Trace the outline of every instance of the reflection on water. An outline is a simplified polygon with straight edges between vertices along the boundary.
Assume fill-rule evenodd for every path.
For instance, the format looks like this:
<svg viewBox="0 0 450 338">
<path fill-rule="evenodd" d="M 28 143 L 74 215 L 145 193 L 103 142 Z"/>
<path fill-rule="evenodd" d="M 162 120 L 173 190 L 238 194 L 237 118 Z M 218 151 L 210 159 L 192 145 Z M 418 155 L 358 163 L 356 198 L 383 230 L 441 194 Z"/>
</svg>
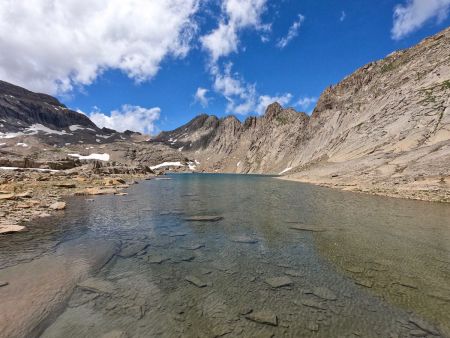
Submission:
<svg viewBox="0 0 450 338">
<path fill-rule="evenodd" d="M 73 199 L 63 219 L 54 219 L 58 226 L 51 234 L 43 235 L 49 226 L 36 227 L 43 232 L 30 241 L 24 241 L 22 253 L 31 256 L 44 253 L 51 245 L 81 236 L 108 238 L 121 241 L 121 252 L 95 276 L 79 284 L 64 311 L 44 333 L 43 337 L 95 337 L 107 334 L 111 337 L 219 337 L 223 336 L 262 337 L 276 336 L 367 337 L 450 336 L 450 209 L 448 205 L 390 199 L 342 192 L 265 177 L 230 175 L 173 175 L 171 180 L 148 181 L 132 188 L 126 197 L 103 196 L 90 203 L 80 198 Z M 222 220 L 207 222 L 186 220 L 193 216 L 222 216 Z M 11 254 L 9 261 L 19 262 L 21 255 Z M 44 236 L 45 240 L 32 245 Z"/>
</svg>

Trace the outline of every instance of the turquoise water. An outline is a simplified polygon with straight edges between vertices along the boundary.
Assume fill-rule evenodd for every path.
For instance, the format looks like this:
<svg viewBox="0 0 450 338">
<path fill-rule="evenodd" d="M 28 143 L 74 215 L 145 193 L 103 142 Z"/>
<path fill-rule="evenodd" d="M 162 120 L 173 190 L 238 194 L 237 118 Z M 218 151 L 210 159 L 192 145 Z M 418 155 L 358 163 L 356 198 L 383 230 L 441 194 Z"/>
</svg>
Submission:
<svg viewBox="0 0 450 338">
<path fill-rule="evenodd" d="M 78 238 L 100 238 L 118 242 L 122 250 L 91 279 L 77 287 L 63 311 L 43 333 L 42 337 L 99 337 L 105 334 L 127 337 L 393 337 L 449 335 L 450 309 L 450 205 L 391 199 L 344 192 L 262 176 L 180 174 L 167 176 L 170 180 L 148 180 L 129 189 L 127 197 L 104 196 L 88 201 L 80 197 L 69 200 L 69 207 L 65 214 L 36 224 L 28 239 L 16 237 L 9 246 L 2 245 L 2 266 L 14 265 L 49 253 L 61 243 Z M 187 221 L 193 216 L 221 216 L 221 220 L 210 222 Z"/>
</svg>

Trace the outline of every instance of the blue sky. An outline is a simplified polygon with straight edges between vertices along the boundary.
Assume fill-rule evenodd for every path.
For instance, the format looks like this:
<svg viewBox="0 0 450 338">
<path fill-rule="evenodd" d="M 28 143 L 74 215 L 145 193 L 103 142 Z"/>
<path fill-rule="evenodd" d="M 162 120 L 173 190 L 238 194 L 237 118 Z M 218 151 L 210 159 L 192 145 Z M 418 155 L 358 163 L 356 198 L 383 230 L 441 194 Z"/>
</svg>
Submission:
<svg viewBox="0 0 450 338">
<path fill-rule="evenodd" d="M 152 133 L 175 128 L 203 112 L 220 116 L 235 114 L 239 119 L 263 113 L 265 106 L 275 100 L 301 111 L 310 112 L 322 91 L 368 62 L 382 58 L 393 51 L 411 46 L 450 25 L 449 13 L 450 0 L 284 0 L 280 1 L 260 0 L 108 0 L 69 0 L 59 3 L 52 0 L 30 0 L 25 7 L 19 2 L 0 1 L 0 21 L 5 24 L 0 33 L 0 48 L 8 54 L 0 56 L 0 78 L 34 90 L 55 95 L 68 106 L 88 114 L 97 124 L 118 129 L 132 129 Z"/>
</svg>

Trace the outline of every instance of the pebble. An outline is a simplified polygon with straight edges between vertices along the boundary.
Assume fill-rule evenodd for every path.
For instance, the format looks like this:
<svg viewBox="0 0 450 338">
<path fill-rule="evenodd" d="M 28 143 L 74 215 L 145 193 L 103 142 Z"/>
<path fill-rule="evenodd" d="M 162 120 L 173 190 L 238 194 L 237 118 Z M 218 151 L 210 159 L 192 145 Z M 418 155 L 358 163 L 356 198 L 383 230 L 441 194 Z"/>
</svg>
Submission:
<svg viewBox="0 0 450 338">
<path fill-rule="evenodd" d="M 4 281 L 0 281 L 0 287 L 3 287 L 9 285 L 9 283 Z"/>
</svg>

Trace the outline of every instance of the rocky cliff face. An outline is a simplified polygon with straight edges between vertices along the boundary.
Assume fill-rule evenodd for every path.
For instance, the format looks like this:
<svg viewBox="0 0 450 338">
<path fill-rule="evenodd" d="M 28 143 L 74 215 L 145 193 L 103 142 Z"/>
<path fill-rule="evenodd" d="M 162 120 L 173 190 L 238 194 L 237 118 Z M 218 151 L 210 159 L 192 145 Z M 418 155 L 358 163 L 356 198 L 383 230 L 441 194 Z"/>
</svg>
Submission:
<svg viewBox="0 0 450 338">
<path fill-rule="evenodd" d="M 221 120 L 203 115 L 174 131 L 161 134 L 157 139 L 182 150 L 200 162 L 203 170 L 224 172 L 286 174 L 290 178 L 327 185 L 392 195 L 399 194 L 414 198 L 424 198 L 432 189 L 442 201 L 450 198 L 450 28 L 407 50 L 395 52 L 384 59 L 364 66 L 338 84 L 327 88 L 321 96 L 311 116 L 296 112 L 292 109 L 284 109 L 276 103 L 269 106 L 264 116 L 248 118 L 243 124 L 231 116 Z"/>
<path fill-rule="evenodd" d="M 41 124 L 50 128 L 57 129 L 67 128 L 73 125 L 78 125 L 85 128 L 99 129 L 88 117 L 80 113 L 70 110 L 56 99 L 48 95 L 31 92 L 23 88 L 8 83 L 0 80 L 0 120 L 2 120 L 2 130 L 10 132 L 19 131 L 26 127 L 36 124 Z"/>
</svg>

